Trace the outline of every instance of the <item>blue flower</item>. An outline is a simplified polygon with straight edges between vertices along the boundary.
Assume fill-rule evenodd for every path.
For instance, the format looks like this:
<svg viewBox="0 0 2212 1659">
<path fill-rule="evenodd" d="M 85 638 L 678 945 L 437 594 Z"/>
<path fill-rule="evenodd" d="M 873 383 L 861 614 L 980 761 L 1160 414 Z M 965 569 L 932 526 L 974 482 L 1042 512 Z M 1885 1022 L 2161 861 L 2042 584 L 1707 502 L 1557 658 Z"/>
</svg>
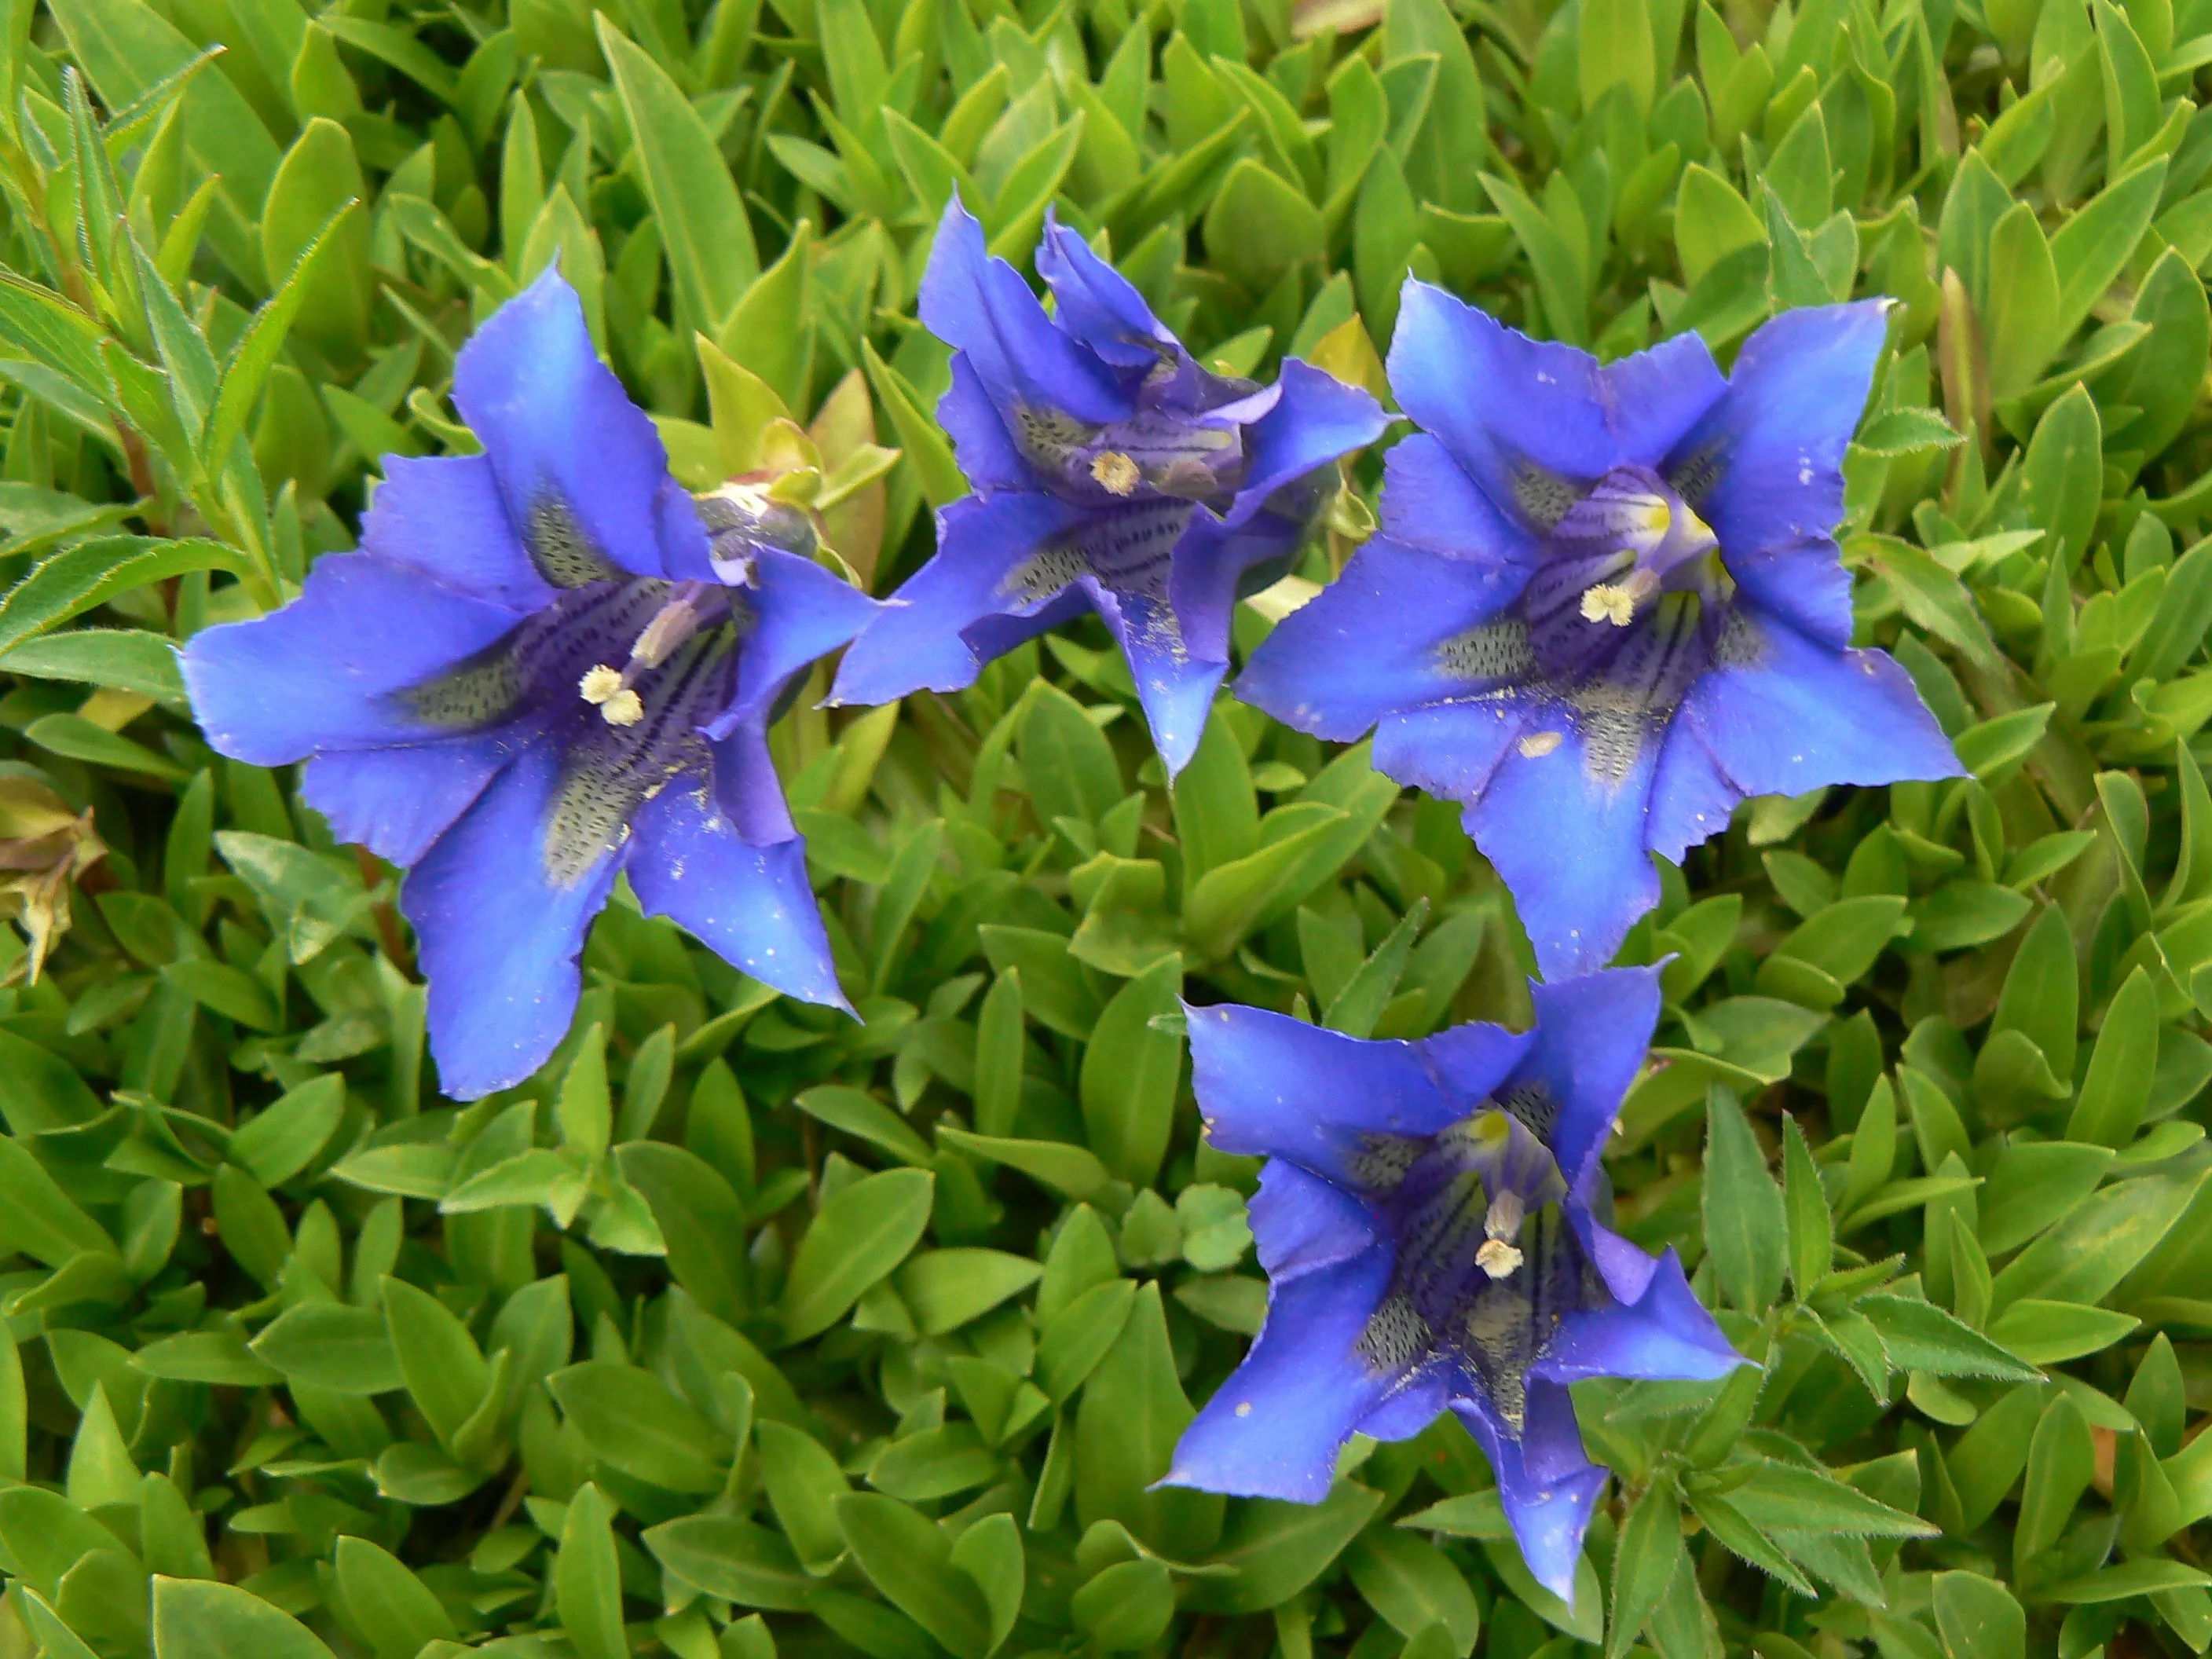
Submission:
<svg viewBox="0 0 2212 1659">
<path fill-rule="evenodd" d="M 458 357 L 453 395 L 485 450 L 472 458 L 385 459 L 386 477 L 364 521 L 362 550 L 319 559 L 299 598 L 269 617 L 202 632 L 183 653 L 185 680 L 209 741 L 222 754 L 260 766 L 307 760 L 302 792 L 338 835 L 410 870 L 401 894 L 429 982 L 428 1031 L 445 1091 L 465 1099 L 515 1083 L 538 1067 L 568 1028 L 580 991 L 579 957 L 586 927 L 623 872 L 645 910 L 670 916 L 738 967 L 796 998 L 843 1006 L 803 854 L 768 753 L 765 732 L 781 694 L 812 660 L 857 635 L 878 607 L 803 555 L 811 538 L 804 519 L 738 485 L 696 502 L 671 477 L 657 430 L 595 356 L 576 295 L 551 270 L 487 321 Z"/>
<path fill-rule="evenodd" d="M 1371 398 L 1295 359 L 1270 387 L 1201 369 L 1128 282 L 1049 216 L 1036 260 L 1057 302 L 1053 317 L 1008 263 L 988 256 L 981 225 L 954 199 L 942 220 L 921 290 L 921 317 L 953 348 L 952 383 L 938 411 L 975 493 L 939 513 L 938 551 L 843 659 L 832 701 L 882 703 L 925 687 L 945 692 L 972 684 L 983 662 L 1093 608 L 1123 647 L 1158 747 L 1172 775 L 1194 754 L 1228 659 L 1231 609 L 1240 594 L 1277 577 L 1304 540 L 1326 494 L 1324 467 L 1380 435 L 1385 419 Z"/>
<path fill-rule="evenodd" d="M 1959 775 L 1957 759 L 1905 672 L 1882 652 L 1851 649 L 1850 583 L 1832 536 L 1843 514 L 1842 461 L 1884 341 L 1883 301 L 1790 312 L 1747 340 L 1726 380 L 1694 333 L 1607 366 L 1571 346 L 1532 341 L 1434 288 L 1409 282 L 1389 362 L 1395 396 L 1424 431 L 1389 452 L 1380 534 L 1319 598 L 1279 625 L 1237 683 L 1237 696 L 1285 721 L 1330 739 L 1350 740 L 1378 723 L 1374 763 L 1394 779 L 1464 803 L 1466 828 L 1511 890 L 1547 977 L 1601 967 L 1661 890 L 1649 853 L 1672 859 L 1722 830 L 1741 798 Z"/>
<path fill-rule="evenodd" d="M 1271 1285 L 1267 1321 L 1249 1354 L 1199 1414 L 1178 1446 L 1166 1484 L 1311 1503 L 1327 1495 L 1340 1448 L 1354 1431 L 1382 1441 L 1409 1438 L 1449 1409 L 1487 1453 L 1508 1521 L 1537 1580 L 1571 1598 L 1582 1537 L 1606 1474 L 1585 1457 L 1567 1386 L 1586 1377 L 1713 1379 L 1745 1363 L 1692 1293 L 1673 1250 L 1656 1260 L 1604 1225 L 1611 1195 L 1599 1155 L 1658 1017 L 1656 969 L 1619 969 L 1533 988 L 1537 1024 L 1525 1034 L 1472 1023 L 1418 1042 L 1361 1040 L 1239 1006 L 1187 1009 L 1195 1090 L 1212 1145 L 1231 1153 L 1267 1156 L 1249 1218 Z"/>
</svg>

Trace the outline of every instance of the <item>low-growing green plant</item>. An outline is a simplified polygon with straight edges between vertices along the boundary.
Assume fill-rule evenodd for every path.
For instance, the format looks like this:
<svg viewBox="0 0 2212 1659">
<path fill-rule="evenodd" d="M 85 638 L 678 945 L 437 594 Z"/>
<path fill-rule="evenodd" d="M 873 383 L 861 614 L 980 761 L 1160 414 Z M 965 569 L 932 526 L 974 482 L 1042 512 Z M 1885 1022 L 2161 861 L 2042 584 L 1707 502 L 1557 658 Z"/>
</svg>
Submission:
<svg viewBox="0 0 2212 1659">
<path fill-rule="evenodd" d="M 739 1659 L 1081 1654 L 1985 1659 L 2203 1652 L 2212 1643 L 2212 311 L 2209 0 L 904 0 L 341 1 L 15 0 L 0 50 L 0 890 L 16 929 L 0 933 L 0 1659 Z M 917 301 L 956 194 L 990 253 L 1028 270 L 1048 217 L 1113 263 L 1207 374 L 1273 383 L 1296 358 L 1398 410 L 1384 368 L 1409 276 L 1608 362 L 1694 331 L 1725 364 L 1771 317 L 1857 299 L 1893 301 L 1863 421 L 1842 465 L 1853 643 L 1893 655 L 1956 753 L 1960 776 L 1757 796 L 1658 878 L 1618 960 L 1658 969 L 1659 1030 L 1600 1154 L 1617 1231 L 1681 1263 L 1742 1365 L 1709 1380 L 1576 1382 L 1583 1446 L 1611 1473 L 1563 1599 L 1529 1571 L 1489 1463 L 1449 1416 L 1402 1442 L 1352 1439 L 1315 1504 L 1159 1486 L 1186 1427 L 1244 1358 L 1269 1305 L 1249 1213 L 1261 1165 L 1209 1142 L 1192 1091 L 1184 1006 L 1241 1002 L 1372 1040 L 1530 1021 L 1542 938 L 1444 801 L 1224 695 L 1169 776 L 1120 640 L 1088 616 L 997 655 L 965 689 L 830 708 L 835 659 L 805 671 L 765 731 L 850 1015 L 777 994 L 617 884 L 587 938 L 575 1011 L 530 1076 L 465 1102 L 441 1092 L 426 980 L 392 866 L 336 836 L 294 769 L 246 765 L 193 716 L 178 648 L 295 599 L 318 559 L 354 547 L 391 458 L 476 454 L 455 362 L 491 316 L 556 269 L 685 489 L 788 510 L 823 574 L 884 599 L 924 565 L 969 483 L 937 409 L 954 370 Z M 1234 608 L 1231 672 L 1371 539 L 1398 423 L 1323 479 L 1292 574 Z"/>
</svg>

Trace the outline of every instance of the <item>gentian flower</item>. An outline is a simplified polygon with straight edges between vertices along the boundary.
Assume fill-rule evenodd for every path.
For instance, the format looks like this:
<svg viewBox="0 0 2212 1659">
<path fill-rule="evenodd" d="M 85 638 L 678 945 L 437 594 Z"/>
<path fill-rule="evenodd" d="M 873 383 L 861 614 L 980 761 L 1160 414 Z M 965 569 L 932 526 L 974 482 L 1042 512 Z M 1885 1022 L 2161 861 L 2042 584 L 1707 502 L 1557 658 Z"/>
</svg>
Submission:
<svg viewBox="0 0 2212 1659">
<path fill-rule="evenodd" d="M 832 701 L 881 703 L 924 688 L 949 692 L 973 684 L 983 663 L 1093 608 L 1123 647 L 1158 750 L 1172 775 L 1194 753 L 1227 664 L 1231 609 L 1239 596 L 1282 574 L 1323 502 L 1328 464 L 1379 436 L 1385 419 L 1371 398 L 1293 358 L 1268 388 L 1203 370 L 1127 281 L 1049 216 L 1036 261 L 1057 303 L 1053 317 L 1007 262 L 988 256 L 981 228 L 955 198 L 943 217 L 920 292 L 921 318 L 954 349 L 951 386 L 938 411 L 975 493 L 939 514 L 939 550 L 843 659 Z"/>
<path fill-rule="evenodd" d="M 623 872 L 647 913 L 668 915 L 738 967 L 796 998 L 843 1006 L 803 854 L 768 752 L 765 731 L 781 695 L 813 659 L 854 636 L 877 606 L 804 555 L 811 538 L 805 520 L 740 485 L 695 502 L 671 477 L 658 432 L 594 354 L 577 295 L 551 270 L 487 321 L 458 357 L 453 395 L 485 451 L 469 458 L 385 459 L 386 478 L 363 524 L 362 550 L 318 560 L 300 597 L 269 617 L 202 632 L 184 652 L 184 674 L 207 738 L 223 755 L 262 766 L 308 759 L 301 788 L 337 835 L 410 869 L 401 895 L 429 982 L 428 1034 L 447 1093 L 468 1099 L 520 1080 L 541 1065 L 568 1027 L 579 994 L 582 939 Z"/>
<path fill-rule="evenodd" d="M 1188 1007 L 1195 1091 L 1212 1145 L 1227 1152 L 1267 1157 L 1249 1218 L 1271 1285 L 1266 1322 L 1248 1357 L 1200 1412 L 1178 1445 L 1166 1484 L 1311 1504 L 1328 1492 L 1340 1450 L 1354 1431 L 1382 1441 L 1410 1438 L 1449 1409 L 1483 1445 L 1522 1556 L 1540 1583 L 1571 1600 L 1582 1538 L 1606 1475 L 1585 1456 L 1567 1385 L 1585 1377 L 1715 1379 L 1744 1362 L 1692 1293 L 1674 1251 L 1655 1259 L 1607 1227 L 1611 1193 L 1599 1156 L 1660 1011 L 1656 970 L 1637 968 L 1532 986 L 1537 1023 L 1526 1033 L 1470 1023 L 1417 1042 L 1361 1040 L 1248 1006 Z"/>
<path fill-rule="evenodd" d="M 1425 429 L 1389 452 L 1380 535 L 1360 550 L 1338 581 L 1274 629 L 1238 681 L 1237 696 L 1292 726 L 1343 741 L 1378 725 L 1374 764 L 1396 780 L 1464 803 L 1466 828 L 1510 889 L 1547 977 L 1602 966 L 1661 890 L 1649 853 L 1679 861 L 1687 848 L 1722 830 L 1743 797 L 1959 775 L 1955 756 L 1903 669 L 1881 651 L 1851 649 L 1850 582 L 1832 536 L 1843 512 L 1842 462 L 1884 340 L 1884 301 L 1790 311 L 1753 333 L 1725 380 L 1694 333 L 1605 366 L 1574 347 L 1533 341 L 1435 288 L 1408 282 L 1389 362 L 1400 404 Z"/>
</svg>

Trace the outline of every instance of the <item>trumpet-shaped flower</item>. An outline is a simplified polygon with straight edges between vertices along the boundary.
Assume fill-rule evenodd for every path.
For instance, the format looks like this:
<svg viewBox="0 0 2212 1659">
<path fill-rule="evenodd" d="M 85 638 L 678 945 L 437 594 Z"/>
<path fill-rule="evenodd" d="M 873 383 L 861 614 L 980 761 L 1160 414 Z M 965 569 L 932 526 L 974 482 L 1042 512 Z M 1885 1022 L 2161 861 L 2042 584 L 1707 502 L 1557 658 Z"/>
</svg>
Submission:
<svg viewBox="0 0 2212 1659">
<path fill-rule="evenodd" d="M 1844 513 L 1841 464 L 1884 339 L 1884 301 L 1790 311 L 1751 336 L 1726 380 L 1694 333 L 1606 366 L 1571 346 L 1532 341 L 1434 288 L 1409 282 L 1389 362 L 1395 393 L 1423 430 L 1389 452 L 1380 534 L 1316 600 L 1280 623 L 1237 682 L 1237 695 L 1291 725 L 1340 741 L 1377 726 L 1375 764 L 1395 779 L 1464 803 L 1466 828 L 1510 887 L 1547 976 L 1602 966 L 1661 890 L 1649 854 L 1674 859 L 1725 827 L 1735 802 L 1754 795 L 1957 775 L 1957 759 L 1902 668 L 1881 651 L 1851 649 L 1850 584 L 1832 536 Z"/>
<path fill-rule="evenodd" d="M 806 521 L 740 485 L 696 501 L 672 479 L 658 433 L 594 354 L 576 295 L 551 270 L 483 324 L 455 365 L 454 398 L 485 452 L 466 458 L 389 458 L 357 550 L 319 559 L 298 598 L 265 618 L 207 629 L 184 653 L 185 681 L 208 738 L 221 753 L 260 766 L 307 760 L 302 792 L 337 834 L 410 869 L 401 896 L 429 981 L 428 1033 L 445 1090 L 466 1099 L 519 1081 L 544 1060 L 567 1028 L 579 995 L 582 938 L 623 872 L 647 913 L 667 915 L 739 968 L 797 998 L 843 1005 L 798 838 L 768 754 L 765 729 L 781 695 L 812 660 L 857 635 L 877 605 L 810 560 Z"/>
<path fill-rule="evenodd" d="M 1446 1410 L 1463 1422 L 1489 1456 L 1506 1517 L 1537 1580 L 1571 1598 L 1583 1534 L 1606 1477 L 1585 1456 L 1567 1385 L 1589 1377 L 1715 1379 L 1744 1362 L 1692 1293 L 1674 1251 L 1655 1259 L 1606 1226 L 1611 1196 L 1599 1155 L 1657 1019 L 1656 969 L 1620 969 L 1532 988 L 1537 1023 L 1524 1034 L 1474 1023 L 1417 1042 L 1360 1040 L 1247 1006 L 1188 1008 L 1194 1086 L 1211 1143 L 1224 1152 L 1267 1157 L 1249 1218 L 1271 1285 L 1267 1320 L 1249 1356 L 1200 1412 L 1176 1449 L 1167 1484 L 1312 1503 L 1327 1495 L 1342 1444 L 1356 1431 L 1382 1441 L 1412 1437 Z"/>
<path fill-rule="evenodd" d="M 1134 287 L 1050 217 L 1036 261 L 1057 303 L 1051 316 L 1010 264 L 988 255 L 981 227 L 955 199 L 944 215 L 921 289 L 921 317 L 954 349 L 951 385 L 938 411 L 975 493 L 939 513 L 939 550 L 846 655 L 832 696 L 838 702 L 883 702 L 923 688 L 948 691 L 972 684 L 982 664 L 1056 625 L 1095 609 L 1124 650 L 1158 748 L 1172 774 L 1194 754 L 1228 661 L 1231 610 L 1239 595 L 1276 578 L 1304 540 L 1325 496 L 1326 467 L 1380 434 L 1385 419 L 1371 398 L 1293 358 L 1271 387 L 1207 373 L 1155 318 Z"/>
</svg>

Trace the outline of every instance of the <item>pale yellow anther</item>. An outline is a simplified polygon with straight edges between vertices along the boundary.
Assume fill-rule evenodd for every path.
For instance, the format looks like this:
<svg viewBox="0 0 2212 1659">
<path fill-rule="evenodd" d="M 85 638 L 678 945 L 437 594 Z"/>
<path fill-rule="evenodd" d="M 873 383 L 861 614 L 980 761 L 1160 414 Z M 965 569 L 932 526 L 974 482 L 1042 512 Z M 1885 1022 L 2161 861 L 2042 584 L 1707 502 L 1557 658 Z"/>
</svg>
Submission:
<svg viewBox="0 0 2212 1659">
<path fill-rule="evenodd" d="M 1522 1252 L 1514 1246 L 1495 1238 L 1489 1238 L 1476 1250 L 1475 1263 L 1493 1280 L 1501 1280 L 1509 1277 L 1522 1265 L 1524 1259 Z"/>
<path fill-rule="evenodd" d="M 1592 623 L 1607 622 L 1617 627 L 1626 627 L 1633 621 L 1636 606 L 1636 596 L 1626 585 L 1598 583 L 1585 590 L 1581 598 L 1580 611 L 1583 620 Z"/>
<path fill-rule="evenodd" d="M 603 706 L 623 689 L 622 674 L 613 667 L 604 664 L 591 667 L 579 680 L 579 691 L 583 699 L 589 703 Z"/>
<path fill-rule="evenodd" d="M 612 726 L 625 727 L 635 725 L 643 717 L 644 707 L 638 693 L 633 690 L 623 687 L 599 705 L 603 719 Z"/>
<path fill-rule="evenodd" d="M 1119 451 L 1105 451 L 1091 462 L 1091 471 L 1095 481 L 1115 496 L 1127 496 L 1133 493 L 1141 479 L 1140 470 L 1131 457 Z"/>
</svg>

